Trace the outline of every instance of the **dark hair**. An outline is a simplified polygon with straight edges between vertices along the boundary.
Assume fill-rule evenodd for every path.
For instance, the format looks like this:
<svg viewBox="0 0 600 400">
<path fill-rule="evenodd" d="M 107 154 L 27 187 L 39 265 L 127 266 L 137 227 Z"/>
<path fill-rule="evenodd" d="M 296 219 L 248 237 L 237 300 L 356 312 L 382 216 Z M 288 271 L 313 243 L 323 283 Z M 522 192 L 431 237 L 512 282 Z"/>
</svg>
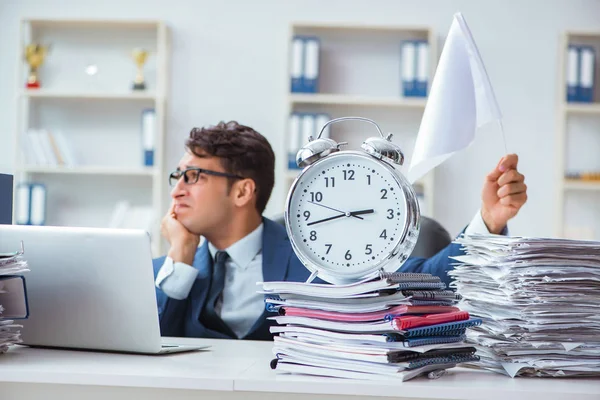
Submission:
<svg viewBox="0 0 600 400">
<path fill-rule="evenodd" d="M 185 146 L 196 156 L 202 157 L 201 150 L 207 155 L 219 158 L 223 167 L 226 172 L 254 180 L 256 187 L 256 210 L 262 214 L 270 197 L 274 184 L 274 177 L 275 155 L 269 142 L 259 133 L 250 127 L 239 124 L 235 121 L 225 122 L 221 121 L 218 125 L 205 128 L 193 128 Z M 229 182 L 229 189 L 233 184 L 235 179 L 227 178 Z"/>
</svg>

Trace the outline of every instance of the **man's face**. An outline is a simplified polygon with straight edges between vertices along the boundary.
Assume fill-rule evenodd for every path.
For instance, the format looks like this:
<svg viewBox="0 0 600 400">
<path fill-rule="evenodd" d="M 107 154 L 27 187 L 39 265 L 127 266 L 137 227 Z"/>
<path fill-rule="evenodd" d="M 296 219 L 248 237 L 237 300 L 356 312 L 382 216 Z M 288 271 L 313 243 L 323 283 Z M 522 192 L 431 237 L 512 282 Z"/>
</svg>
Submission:
<svg viewBox="0 0 600 400">
<path fill-rule="evenodd" d="M 185 183 L 183 176 L 172 189 L 171 194 L 174 205 L 174 211 L 178 219 L 190 232 L 200 235 L 209 235 L 227 222 L 233 209 L 233 203 L 231 198 L 228 194 L 228 181 L 227 177 L 216 176 L 200 173 L 196 183 Z M 195 167 L 220 172 L 225 172 L 218 158 L 209 156 L 205 157 L 199 157 L 188 151 L 184 154 L 179 163 L 178 168 L 183 171 L 191 167 Z"/>
</svg>

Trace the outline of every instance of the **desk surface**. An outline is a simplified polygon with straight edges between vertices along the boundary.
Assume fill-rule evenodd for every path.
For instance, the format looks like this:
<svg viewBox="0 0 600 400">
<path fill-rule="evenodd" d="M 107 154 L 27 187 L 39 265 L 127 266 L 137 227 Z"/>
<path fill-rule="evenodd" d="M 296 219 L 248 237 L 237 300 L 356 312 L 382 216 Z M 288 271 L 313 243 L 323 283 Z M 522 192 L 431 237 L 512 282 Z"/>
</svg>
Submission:
<svg viewBox="0 0 600 400">
<path fill-rule="evenodd" d="M 79 351 L 40 349 L 16 346 L 0 357 L 0 393 L 3 383 L 25 383 L 175 389 L 231 392 L 236 391 L 241 394 L 250 392 L 299 394 L 346 395 L 443 399 L 476 399 L 529 400 L 542 398 L 546 400 L 571 398 L 584 399 L 600 399 L 600 379 L 542 379 L 510 378 L 489 372 L 456 368 L 449 370 L 448 374 L 436 380 L 418 378 L 407 382 L 387 381 L 362 381 L 302 376 L 278 375 L 268 366 L 272 356 L 272 342 L 193 339 L 178 339 L 183 344 L 211 344 L 210 350 L 204 351 L 155 356 Z"/>
</svg>

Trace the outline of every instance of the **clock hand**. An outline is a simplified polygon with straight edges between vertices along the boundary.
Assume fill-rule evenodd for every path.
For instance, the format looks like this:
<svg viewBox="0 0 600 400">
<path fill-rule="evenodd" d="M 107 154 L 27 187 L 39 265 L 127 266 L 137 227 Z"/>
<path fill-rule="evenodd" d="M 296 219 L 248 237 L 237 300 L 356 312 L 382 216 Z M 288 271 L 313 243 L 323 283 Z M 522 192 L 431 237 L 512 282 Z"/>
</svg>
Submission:
<svg viewBox="0 0 600 400">
<path fill-rule="evenodd" d="M 368 214 L 374 213 L 374 210 L 372 209 L 365 209 L 367 210 L 362 210 L 358 211 L 350 212 L 350 215 L 353 216 Z"/>
<path fill-rule="evenodd" d="M 308 203 L 314 204 L 320 206 L 337 212 L 342 213 L 342 217 L 344 215 L 352 216 L 358 219 L 363 219 L 362 217 L 358 216 L 350 215 L 352 214 L 327 206 L 326 206 L 322 204 L 310 201 Z"/>
<path fill-rule="evenodd" d="M 374 209 L 366 209 L 368 210 L 363 210 L 352 212 L 350 212 L 350 215 L 345 214 L 347 213 L 340 214 L 336 216 L 326 218 L 308 223 L 307 226 L 309 226 L 323 222 L 324 222 L 344 217 L 346 216 L 347 217 L 352 216 L 357 217 L 357 215 L 367 214 L 374 213 Z"/>
<path fill-rule="evenodd" d="M 308 223 L 307 226 L 309 226 L 323 222 L 324 222 L 336 219 L 341 218 L 346 216 L 346 214 L 340 214 L 335 216 L 327 218 L 326 218 Z"/>
</svg>

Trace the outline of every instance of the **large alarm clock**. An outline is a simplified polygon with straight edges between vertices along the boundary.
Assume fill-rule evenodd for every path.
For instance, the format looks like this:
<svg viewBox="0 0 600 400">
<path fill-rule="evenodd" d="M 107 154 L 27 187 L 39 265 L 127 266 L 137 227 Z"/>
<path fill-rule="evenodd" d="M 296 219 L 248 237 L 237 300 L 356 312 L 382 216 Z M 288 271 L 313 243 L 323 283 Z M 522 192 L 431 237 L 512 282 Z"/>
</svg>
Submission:
<svg viewBox="0 0 600 400">
<path fill-rule="evenodd" d="M 323 126 L 317 139 L 309 138 L 309 142 L 297 153 L 297 165 L 304 168 L 292 184 L 286 201 L 285 218 L 287 232 L 293 248 L 299 259 L 312 273 L 309 282 L 316 277 L 334 284 L 352 283 L 373 275 L 376 271 L 391 272 L 398 270 L 413 250 L 419 233 L 419 210 L 417 198 L 412 186 L 399 170 L 404 161 L 404 156 L 399 146 L 391 142 L 391 134 L 385 136 L 374 121 L 360 117 L 345 117 L 332 120 Z M 340 150 L 341 144 L 329 138 L 320 138 L 327 125 L 346 120 L 355 120 L 373 123 L 381 136 L 367 138 L 361 146 L 361 151 Z"/>
</svg>

